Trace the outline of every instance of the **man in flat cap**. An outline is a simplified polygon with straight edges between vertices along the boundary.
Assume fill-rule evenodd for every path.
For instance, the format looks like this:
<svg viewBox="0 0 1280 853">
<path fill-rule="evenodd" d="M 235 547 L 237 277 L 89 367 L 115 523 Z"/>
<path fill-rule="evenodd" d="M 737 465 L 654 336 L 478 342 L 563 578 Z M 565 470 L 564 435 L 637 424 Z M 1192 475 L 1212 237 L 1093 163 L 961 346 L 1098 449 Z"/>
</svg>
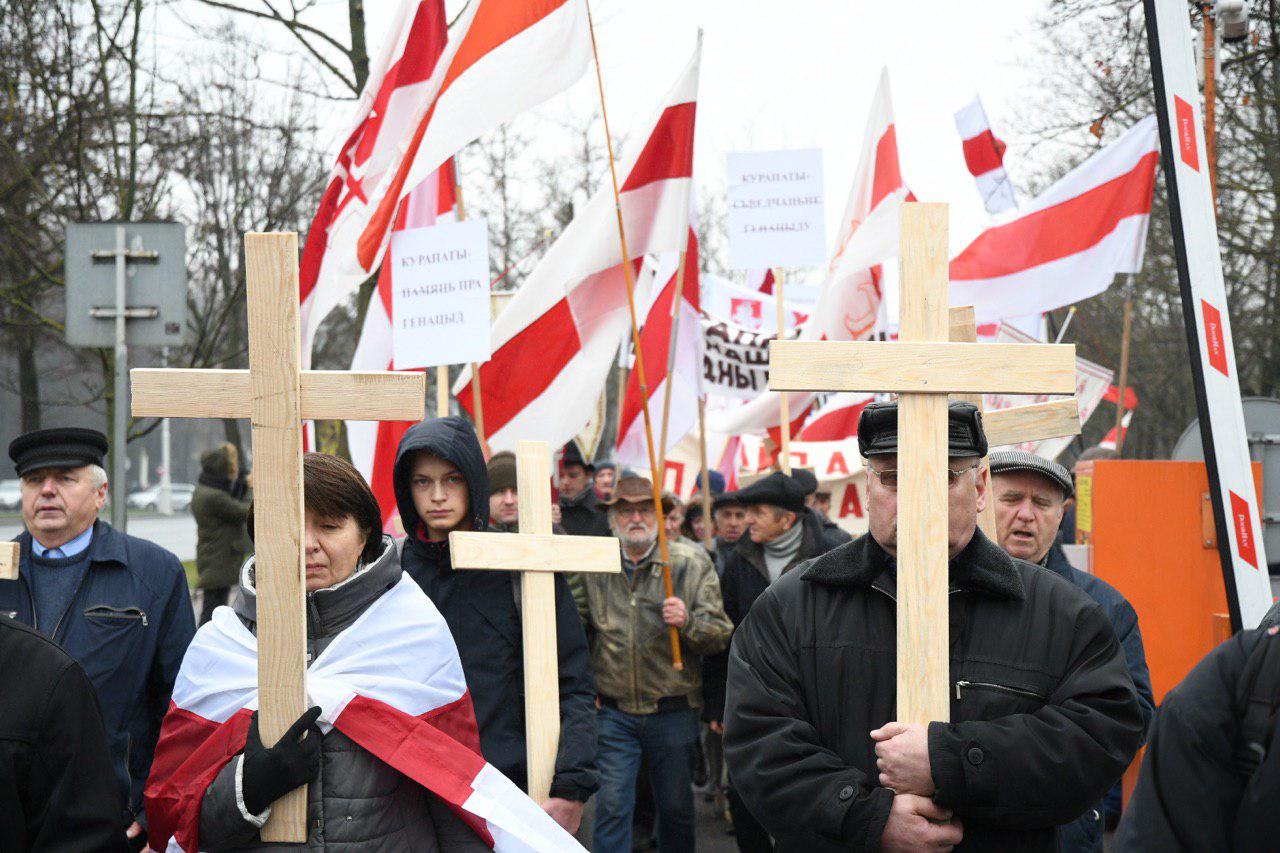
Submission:
<svg viewBox="0 0 1280 853">
<path fill-rule="evenodd" d="M 1060 827 L 1094 805 L 1133 757 L 1142 739 L 1142 715 L 1120 646 L 1100 606 L 1077 588 L 1053 573 L 1008 555 L 976 528 L 977 515 L 987 499 L 987 483 L 978 462 L 988 448 L 977 409 L 957 402 L 949 407 L 948 520 L 951 721 L 922 724 L 899 722 L 896 704 L 896 576 L 898 411 L 895 402 L 867 406 L 859 422 L 859 448 L 868 461 L 868 534 L 785 573 L 761 594 L 736 632 L 730 652 L 725 743 L 730 776 L 747 807 L 786 851 L 958 849 L 992 851 L 1056 851 Z"/>
<path fill-rule="evenodd" d="M 24 531 L 20 536 L 19 579 L 0 582 L 0 612 L 36 629 L 64 648 L 86 670 L 100 703 L 124 810 L 119 818 L 132 839 L 144 834 L 142 795 L 158 733 L 183 656 L 196 628 L 183 566 L 173 554 L 152 543 L 117 531 L 98 516 L 108 494 L 108 480 L 101 463 L 108 449 L 106 436 L 91 429 L 57 428 L 25 433 L 12 441 L 8 451 L 21 481 Z"/>
<path fill-rule="evenodd" d="M 637 776 L 644 761 L 656 809 L 659 851 L 692 851 L 695 846 L 695 816 L 692 783 L 699 710 L 702 704 L 701 659 L 724 649 L 732 627 L 723 610 L 719 585 L 710 560 L 703 547 L 668 541 L 673 595 L 667 596 L 657 544 L 658 518 L 649 479 L 632 475 L 622 477 L 608 506 L 610 523 L 621 547 L 623 573 L 583 573 L 587 601 L 581 616 L 587 624 L 598 695 L 599 777 L 593 844 L 597 851 L 630 851 Z M 681 671 L 673 666 L 669 628 L 677 628 L 683 660 Z"/>
<path fill-rule="evenodd" d="M 1103 580 L 1073 567 L 1056 539 L 1066 502 L 1075 493 L 1072 478 L 1064 466 L 1024 451 L 1006 450 L 992 453 L 988 458 L 992 477 L 992 493 L 999 544 L 1012 556 L 1039 565 L 1063 578 L 1084 592 L 1102 608 L 1120 642 L 1142 711 L 1144 732 L 1154 716 L 1154 697 L 1136 612 L 1120 592 Z M 1075 821 L 1063 827 L 1063 852 L 1103 851 L 1104 810 L 1120 811 L 1118 778 L 1104 801 L 1090 808 Z"/>
</svg>

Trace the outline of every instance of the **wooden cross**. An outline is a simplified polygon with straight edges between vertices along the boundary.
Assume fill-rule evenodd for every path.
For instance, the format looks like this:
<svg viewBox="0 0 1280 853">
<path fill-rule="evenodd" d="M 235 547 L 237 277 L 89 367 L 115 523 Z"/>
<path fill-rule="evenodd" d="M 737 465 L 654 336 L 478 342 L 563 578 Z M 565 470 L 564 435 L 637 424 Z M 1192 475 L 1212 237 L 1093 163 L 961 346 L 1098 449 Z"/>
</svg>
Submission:
<svg viewBox="0 0 1280 853">
<path fill-rule="evenodd" d="M 520 441 L 517 448 L 517 477 L 519 512 L 519 533 L 451 532 L 448 539 L 453 568 L 521 571 L 521 605 L 526 725 L 526 752 L 529 796 L 538 803 L 548 798 L 554 770 L 560 732 L 558 656 L 554 572 L 621 572 L 620 542 L 614 537 L 552 535 L 549 444 L 539 441 Z"/>
<path fill-rule="evenodd" d="M 949 720 L 948 520 L 948 393 L 1073 393 L 1075 389 L 1075 353 L 1072 345 L 949 343 L 947 205 L 911 203 L 903 205 L 901 233 L 901 312 L 898 342 L 772 342 L 770 388 L 779 391 L 825 391 L 898 392 L 899 400 L 897 563 L 897 720 L 919 723 Z"/>
<path fill-rule="evenodd" d="M 16 580 L 19 575 L 20 547 L 19 542 L 0 542 L 0 580 Z"/>
<path fill-rule="evenodd" d="M 254 479 L 254 512 L 258 647 L 259 723 L 263 744 L 273 745 L 306 708 L 306 640 L 302 420 L 309 419 L 421 420 L 426 406 L 425 373 L 301 371 L 297 235 L 290 233 L 247 234 L 245 238 L 249 348 L 249 370 L 132 369 L 131 374 L 132 410 L 134 417 L 251 418 Z M 268 822 L 259 833 L 264 842 L 305 842 L 306 838 L 306 790 L 303 786 L 275 802 Z"/>
</svg>

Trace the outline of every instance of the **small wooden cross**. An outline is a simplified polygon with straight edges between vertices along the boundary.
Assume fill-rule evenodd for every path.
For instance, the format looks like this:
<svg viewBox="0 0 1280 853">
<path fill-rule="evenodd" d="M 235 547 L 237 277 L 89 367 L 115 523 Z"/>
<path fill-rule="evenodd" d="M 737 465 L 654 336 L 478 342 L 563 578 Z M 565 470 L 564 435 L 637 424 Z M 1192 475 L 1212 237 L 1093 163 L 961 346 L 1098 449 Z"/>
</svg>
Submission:
<svg viewBox="0 0 1280 853">
<path fill-rule="evenodd" d="M 454 568 L 521 571 L 521 605 L 526 724 L 526 752 L 529 796 L 537 803 L 548 798 L 554 771 L 560 731 L 558 656 L 554 572 L 621 572 L 620 542 L 615 538 L 552 535 L 549 444 L 539 441 L 519 441 L 517 448 L 517 477 L 520 533 L 454 532 L 449 535 L 450 554 Z"/>
<path fill-rule="evenodd" d="M 135 417 L 251 418 L 254 478 L 254 513 L 258 643 L 259 723 L 263 744 L 273 745 L 306 708 L 306 642 L 302 420 L 309 419 L 420 420 L 425 414 L 426 384 L 423 373 L 301 371 L 297 237 L 291 233 L 247 234 L 245 238 L 250 369 L 246 370 L 135 369 L 131 371 L 132 412 Z M 303 786 L 277 800 L 259 837 L 268 842 L 304 842 L 306 838 L 306 790 Z"/>
<path fill-rule="evenodd" d="M 949 343 L 947 205 L 911 203 L 903 206 L 900 250 L 902 274 L 899 342 L 772 342 L 770 388 L 779 391 L 891 391 L 900 394 L 898 469 L 901 473 L 898 495 L 897 719 L 906 722 L 946 721 L 949 717 L 948 522 L 948 393 L 1075 393 L 1075 353 L 1072 345 Z"/>
</svg>

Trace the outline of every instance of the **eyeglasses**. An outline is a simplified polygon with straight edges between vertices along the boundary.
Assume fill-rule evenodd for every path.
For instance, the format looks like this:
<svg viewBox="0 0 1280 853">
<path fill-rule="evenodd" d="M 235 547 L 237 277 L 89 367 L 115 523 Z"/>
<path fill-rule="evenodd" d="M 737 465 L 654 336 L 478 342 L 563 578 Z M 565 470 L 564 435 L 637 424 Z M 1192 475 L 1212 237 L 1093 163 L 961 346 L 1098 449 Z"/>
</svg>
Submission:
<svg viewBox="0 0 1280 853">
<path fill-rule="evenodd" d="M 653 504 L 620 504 L 614 507 L 613 511 L 620 516 L 625 517 L 632 515 L 639 515 L 645 518 L 654 518 L 656 515 Z"/>
<path fill-rule="evenodd" d="M 878 477 L 882 485 L 890 491 L 896 491 L 899 483 L 899 472 L 896 468 L 879 471 L 868 469 Z M 947 468 L 949 488 L 954 486 L 964 474 L 976 470 L 981 467 L 981 461 L 971 466 L 958 470 Z"/>
</svg>

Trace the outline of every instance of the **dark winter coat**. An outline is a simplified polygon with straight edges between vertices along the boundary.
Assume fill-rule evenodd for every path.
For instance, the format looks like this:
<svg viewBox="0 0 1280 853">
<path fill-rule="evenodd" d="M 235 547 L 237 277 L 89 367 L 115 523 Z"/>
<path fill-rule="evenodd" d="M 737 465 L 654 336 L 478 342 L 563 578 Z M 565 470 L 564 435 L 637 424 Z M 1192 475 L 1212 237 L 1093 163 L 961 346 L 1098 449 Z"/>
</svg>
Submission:
<svg viewBox="0 0 1280 853">
<path fill-rule="evenodd" d="M 754 602 L 770 583 L 768 570 L 765 562 L 763 546 L 752 541 L 749 534 L 744 532 L 738 541 L 725 550 L 720 579 L 725 611 L 736 628 L 744 620 Z M 843 540 L 838 540 L 829 534 L 820 516 L 812 512 L 801 515 L 802 535 L 800 548 L 796 555 L 783 569 L 783 573 L 806 561 L 826 553 L 840 545 Z M 704 719 L 720 721 L 724 720 L 725 686 L 727 676 L 728 650 L 707 659 L 704 669 L 704 694 L 705 700 Z"/>
<path fill-rule="evenodd" d="M 5 673 L 4 689 L 0 691 L 0 851 L 126 851 L 125 828 L 121 821 L 124 805 L 115 776 L 96 697 L 81 667 L 51 640 L 16 621 L 0 616 L 0 673 Z"/>
<path fill-rule="evenodd" d="M 197 587 L 201 589 L 218 589 L 236 586 L 241 567 L 253 548 L 247 534 L 246 522 L 250 505 L 250 498 L 243 481 L 230 479 L 231 461 L 226 446 L 219 446 L 205 453 L 201 459 L 202 471 L 193 494 L 190 508 L 197 525 L 197 540 L 196 557 L 198 576 Z"/>
<path fill-rule="evenodd" d="M 196 629 L 184 568 L 173 554 L 150 542 L 119 532 L 101 519 L 95 523 L 85 574 L 68 610 L 51 637 L 81 665 L 94 686 L 102 713 L 123 802 L 128 802 L 128 813 L 121 817 L 126 824 L 142 811 L 142 790 L 150 769 L 152 756 L 181 661 Z M 34 624 L 34 602 L 29 581 L 32 535 L 25 532 L 17 538 L 21 548 L 19 579 L 0 582 L 0 612 L 45 633 L 49 627 Z"/>
<path fill-rule="evenodd" d="M 1075 568 L 1070 563 L 1060 544 L 1054 543 L 1042 563 L 1044 567 L 1078 587 L 1101 606 L 1118 638 L 1125 656 L 1127 666 L 1135 687 L 1142 712 L 1144 731 L 1149 727 L 1155 710 L 1152 687 L 1136 612 L 1122 594 L 1104 580 Z M 1103 806 L 1099 804 L 1070 824 L 1063 827 L 1063 853 L 1102 853 L 1104 846 Z"/>
<path fill-rule="evenodd" d="M 466 478 L 470 497 L 472 530 L 485 531 L 489 523 L 487 468 L 472 425 L 458 416 L 425 421 L 409 429 L 400 442 L 393 476 L 397 505 L 407 533 L 402 554 L 403 569 L 419 584 L 444 616 L 457 644 L 477 718 L 484 758 L 523 788 L 527 773 L 524 704 L 522 624 L 518 600 L 518 574 L 514 572 L 452 570 L 447 542 L 428 542 L 420 535 L 424 527 L 413 502 L 410 486 L 413 456 L 424 451 L 451 461 Z M 585 802 L 598 787 L 596 771 L 595 689 L 584 628 L 564 578 L 558 573 L 555 582 L 559 661 L 561 734 L 550 795 Z"/>
<path fill-rule="evenodd" d="M 1118 641 L 1099 605 L 1053 573 L 1011 557 L 978 532 L 950 566 L 951 721 L 929 724 L 928 746 L 937 804 L 953 810 L 965 826 L 961 850 L 1056 851 L 1059 826 L 1092 807 L 1130 762 L 1142 739 L 1142 716 Z M 762 593 L 737 631 L 730 652 L 724 755 L 733 784 L 752 812 L 787 851 L 876 850 L 888 818 L 893 792 L 878 785 L 874 744 L 867 733 L 895 719 L 896 574 L 894 561 L 868 534 L 783 575 Z"/>
<path fill-rule="evenodd" d="M 319 773 L 308 785 L 306 850 L 394 853 L 410 850 L 426 853 L 478 852 L 489 849 L 441 799 L 372 754 L 335 728 L 322 737 Z M 383 555 L 339 585 L 306 594 L 307 660 L 313 661 L 332 641 L 402 578 L 396 549 L 390 537 L 385 537 Z M 298 849 L 297 845 L 260 842 L 257 825 L 246 820 L 237 802 L 236 775 L 241 761 L 237 758 L 226 764 L 206 790 L 201 803 L 199 836 L 200 850 Z M 235 612 L 248 629 L 256 634 L 256 597 L 253 563 L 245 565 Z"/>
<path fill-rule="evenodd" d="M 561 509 L 561 524 L 567 534 L 586 536 L 611 536 L 612 532 L 609 525 L 606 508 L 599 504 L 594 488 L 589 485 L 582 493 L 573 497 L 561 496 L 559 502 Z"/>
</svg>

